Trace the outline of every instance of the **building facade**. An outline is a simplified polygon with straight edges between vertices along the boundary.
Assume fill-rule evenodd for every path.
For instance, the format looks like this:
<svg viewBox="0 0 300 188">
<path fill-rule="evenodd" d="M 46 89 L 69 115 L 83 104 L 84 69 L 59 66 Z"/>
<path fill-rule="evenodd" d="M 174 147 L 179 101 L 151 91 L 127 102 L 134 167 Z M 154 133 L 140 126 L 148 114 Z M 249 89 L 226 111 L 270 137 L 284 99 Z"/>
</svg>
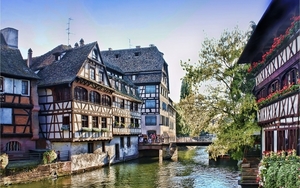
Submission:
<svg viewBox="0 0 300 188">
<path fill-rule="evenodd" d="M 262 151 L 276 151 L 295 149 L 297 150 L 297 154 L 300 155 L 300 112 L 299 114 L 300 107 L 299 103 L 300 97 L 300 82 L 299 78 L 300 62 L 300 20 L 299 11 L 300 9 L 298 0 L 291 0 L 287 1 L 281 0 L 277 0 L 271 2 L 268 8 L 258 23 L 239 60 L 239 63 L 252 63 L 248 72 L 255 74 L 256 85 L 254 91 L 259 109 L 258 114 L 258 122 L 262 129 Z"/>
<path fill-rule="evenodd" d="M 114 50 L 110 49 L 107 51 L 101 51 L 102 58 L 107 66 L 118 67 L 124 74 L 124 78 L 128 79 L 138 87 L 139 94 L 143 102 L 141 106 L 141 123 L 142 133 L 148 140 L 165 141 L 175 141 L 176 137 L 176 124 L 175 120 L 176 113 L 173 106 L 173 102 L 169 97 L 170 90 L 169 83 L 169 78 L 168 65 L 165 61 L 161 52 L 153 44 L 148 47 L 142 48 L 140 46 L 130 49 Z M 155 139 L 151 139 L 155 134 Z"/>
<path fill-rule="evenodd" d="M 38 118 L 39 106 L 37 98 L 37 82 L 39 78 L 35 73 L 28 68 L 26 61 L 24 61 L 19 49 L 18 48 L 18 30 L 11 28 L 6 28 L 1 30 L 1 47 L 0 90 L 0 121 L 1 153 L 7 153 L 11 159 L 19 159 L 24 157 L 25 153 L 27 153 L 31 150 L 36 148 L 36 142 L 39 138 L 38 129 Z"/>
</svg>

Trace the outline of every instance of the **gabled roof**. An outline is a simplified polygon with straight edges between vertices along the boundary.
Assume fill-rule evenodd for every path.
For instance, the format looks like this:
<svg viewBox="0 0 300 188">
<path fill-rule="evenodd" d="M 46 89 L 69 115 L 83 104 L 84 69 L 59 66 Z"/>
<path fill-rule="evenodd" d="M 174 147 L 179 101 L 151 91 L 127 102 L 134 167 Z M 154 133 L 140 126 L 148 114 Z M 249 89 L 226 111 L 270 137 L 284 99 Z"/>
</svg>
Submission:
<svg viewBox="0 0 300 188">
<path fill-rule="evenodd" d="M 154 46 L 150 46 L 152 47 L 140 48 L 129 49 L 115 50 L 101 51 L 101 54 L 104 61 L 104 63 L 111 63 L 116 66 L 120 68 L 124 73 L 143 72 L 154 71 L 162 71 L 163 66 L 165 62 L 163 58 L 163 54 Z"/>
<path fill-rule="evenodd" d="M 261 60 L 263 54 L 268 50 L 269 50 L 273 42 L 274 37 L 278 37 L 281 33 L 282 35 L 290 25 L 292 21 L 291 17 L 299 15 L 299 11 L 300 9 L 299 4 L 299 0 L 272 0 L 270 4 L 258 23 L 253 33 L 243 51 L 238 61 L 239 64 L 256 62 Z"/>
<path fill-rule="evenodd" d="M 46 86 L 62 84 L 71 83 L 76 78 L 77 74 L 85 61 L 87 60 L 89 54 L 97 43 L 96 41 L 92 43 L 88 44 L 75 48 L 68 47 L 66 51 L 59 51 L 66 48 L 66 46 L 61 45 L 55 48 L 51 51 L 44 55 L 34 59 L 33 63 L 33 67 L 35 67 L 35 70 L 41 69 L 37 74 L 42 78 L 38 83 L 39 86 Z M 59 60 L 55 61 L 55 57 L 52 57 L 54 53 L 65 53 L 65 55 Z"/>
<path fill-rule="evenodd" d="M 0 71 L 1 75 L 9 76 L 17 78 L 37 79 L 39 79 L 39 78 L 32 70 L 27 67 L 26 61 L 24 61 L 20 52 L 19 49 L 13 48 L 8 47 L 1 33 L 1 64 Z"/>
</svg>

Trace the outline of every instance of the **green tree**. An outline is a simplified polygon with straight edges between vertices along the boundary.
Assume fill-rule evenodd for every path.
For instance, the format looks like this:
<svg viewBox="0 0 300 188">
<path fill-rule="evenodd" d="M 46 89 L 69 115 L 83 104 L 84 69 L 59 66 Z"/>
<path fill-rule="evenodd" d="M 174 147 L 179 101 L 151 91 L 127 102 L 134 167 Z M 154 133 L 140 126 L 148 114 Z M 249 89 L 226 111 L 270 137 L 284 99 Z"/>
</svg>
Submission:
<svg viewBox="0 0 300 188">
<path fill-rule="evenodd" d="M 183 115 L 183 111 L 180 105 L 176 104 L 175 103 L 175 108 L 177 113 L 176 114 L 176 129 L 177 135 L 182 136 L 189 136 L 191 132 L 190 125 L 187 124 L 185 119 Z M 181 86 L 180 101 L 184 99 L 189 96 L 192 91 L 191 85 L 187 82 L 185 78 L 183 78 L 182 81 Z"/>
<path fill-rule="evenodd" d="M 259 130 L 256 120 L 256 115 L 257 107 L 255 99 L 251 92 L 254 86 L 254 82 L 253 75 L 247 74 L 248 65 L 238 65 L 237 61 L 248 39 L 251 32 L 242 33 L 237 27 L 232 31 L 224 31 L 219 39 L 211 39 L 205 38 L 199 53 L 199 61 L 193 64 L 189 61 L 180 63 L 186 72 L 186 80 L 193 88 L 192 94 L 180 101 L 179 105 L 184 112 L 183 115 L 188 124 L 192 126 L 193 134 L 197 135 L 203 130 L 207 131 L 216 135 L 216 140 L 207 148 L 212 158 L 229 153 L 236 159 L 242 158 L 244 146 L 251 146 L 254 142 L 253 133 Z M 203 86 L 207 89 L 203 91 Z"/>
</svg>

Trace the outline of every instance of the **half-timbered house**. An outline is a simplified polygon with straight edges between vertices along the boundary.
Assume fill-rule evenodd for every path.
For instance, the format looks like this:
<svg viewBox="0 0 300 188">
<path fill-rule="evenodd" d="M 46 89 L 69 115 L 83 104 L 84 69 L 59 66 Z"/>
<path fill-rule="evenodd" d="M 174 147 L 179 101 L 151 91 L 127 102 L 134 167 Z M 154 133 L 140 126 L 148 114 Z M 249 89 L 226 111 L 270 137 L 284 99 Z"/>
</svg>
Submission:
<svg viewBox="0 0 300 188">
<path fill-rule="evenodd" d="M 126 160 L 134 158 L 137 158 L 139 153 L 138 148 L 139 136 L 141 133 L 140 120 L 141 122 L 141 107 L 142 101 L 139 97 L 137 89 L 137 86 L 134 85 L 131 80 L 126 77 L 124 77 L 124 73 L 117 67 L 108 62 L 104 62 L 106 66 L 111 85 L 115 90 L 112 97 L 113 119 L 113 140 L 109 143 L 114 146 L 115 150 L 114 161 Z"/>
<path fill-rule="evenodd" d="M 74 47 L 62 45 L 58 46 L 49 52 L 41 56 L 34 58 L 30 61 L 30 66 L 41 78 L 38 83 L 39 105 L 40 105 L 39 120 L 40 137 L 45 140 L 40 142 L 39 147 L 53 149 L 60 152 L 60 156 L 61 160 L 70 158 L 70 156 L 89 153 L 99 154 L 110 154 L 111 150 L 109 143 L 112 139 L 113 110 L 112 105 L 112 99 L 114 90 L 111 85 L 107 75 L 106 68 L 102 60 L 97 42 L 87 44 L 81 39 L 80 44 L 76 43 Z"/>
<path fill-rule="evenodd" d="M 253 73 L 255 76 L 256 85 L 254 89 L 254 93 L 257 99 L 259 109 L 258 114 L 258 122 L 262 129 L 262 151 L 279 151 L 283 150 L 296 149 L 299 156 L 300 154 L 300 119 L 299 110 L 300 88 L 299 77 L 300 65 L 299 61 L 300 57 L 300 31 L 299 0 L 273 0 L 270 4 L 258 23 L 252 35 L 240 57 L 238 63 L 251 63 L 248 73 Z"/>
<path fill-rule="evenodd" d="M 130 79 L 138 88 L 139 94 L 143 102 L 141 109 L 142 116 L 141 119 L 142 134 L 149 138 L 152 135 L 156 135 L 157 140 L 162 140 L 162 138 L 166 141 L 170 139 L 175 140 L 176 135 L 175 114 L 175 110 L 173 106 L 172 101 L 169 97 L 170 90 L 169 83 L 169 78 L 168 65 L 165 61 L 161 52 L 153 44 L 148 47 L 142 48 L 139 46 L 130 49 L 114 50 L 110 49 L 107 51 L 100 51 L 104 62 L 108 62 L 121 69 L 124 73 L 124 77 Z"/>
<path fill-rule="evenodd" d="M 39 137 L 38 130 L 38 114 L 39 108 L 37 92 L 37 81 L 39 78 L 34 72 L 29 69 L 18 48 L 18 30 L 11 28 L 6 28 L 1 30 L 1 45 L 0 90 L 0 121 L 1 153 L 6 153 L 9 155 L 9 159 L 15 159 L 26 158 L 29 151 L 36 148 L 36 141 Z"/>
</svg>

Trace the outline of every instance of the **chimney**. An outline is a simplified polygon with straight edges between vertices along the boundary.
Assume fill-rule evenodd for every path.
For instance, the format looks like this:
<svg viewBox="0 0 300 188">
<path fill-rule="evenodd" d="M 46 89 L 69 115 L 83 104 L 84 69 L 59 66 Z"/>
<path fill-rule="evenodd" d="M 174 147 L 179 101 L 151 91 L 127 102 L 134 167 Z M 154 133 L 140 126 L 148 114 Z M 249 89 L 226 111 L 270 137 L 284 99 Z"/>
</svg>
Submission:
<svg viewBox="0 0 300 188">
<path fill-rule="evenodd" d="M 112 51 L 112 48 L 108 48 L 109 51 Z"/>
<path fill-rule="evenodd" d="M 13 28 L 5 28 L 1 30 L 1 32 L 4 38 L 6 43 L 8 46 L 9 47 L 14 48 L 18 48 L 18 30 L 17 30 Z"/>
<path fill-rule="evenodd" d="M 80 44 L 80 46 L 84 46 L 84 41 L 81 37 Z"/>
<path fill-rule="evenodd" d="M 29 48 L 28 52 L 27 65 L 29 67 L 29 69 L 32 64 L 32 52 L 33 52 L 31 48 Z"/>
<path fill-rule="evenodd" d="M 74 46 L 76 48 L 79 46 L 77 42 L 76 42 Z"/>
<path fill-rule="evenodd" d="M 152 47 L 156 46 L 153 44 L 148 45 L 151 47 Z"/>
<path fill-rule="evenodd" d="M 141 48 L 141 46 L 136 46 L 137 49 Z"/>
</svg>

